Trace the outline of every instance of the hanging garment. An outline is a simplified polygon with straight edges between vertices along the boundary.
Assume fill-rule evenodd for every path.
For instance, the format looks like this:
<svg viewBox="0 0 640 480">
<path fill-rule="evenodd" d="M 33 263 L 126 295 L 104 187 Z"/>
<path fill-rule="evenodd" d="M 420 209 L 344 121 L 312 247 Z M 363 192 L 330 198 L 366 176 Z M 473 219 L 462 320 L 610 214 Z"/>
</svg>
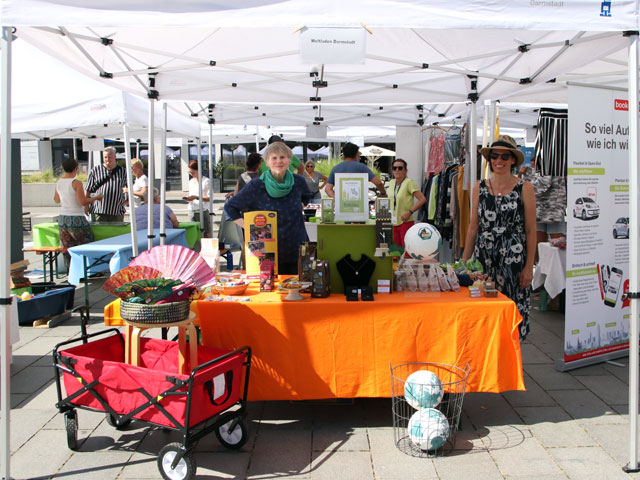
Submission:
<svg viewBox="0 0 640 480">
<path fill-rule="evenodd" d="M 561 222 L 565 220 L 567 201 L 566 177 L 543 176 L 539 173 L 528 167 L 523 175 L 523 179 L 530 182 L 533 186 L 536 202 L 536 221 L 539 223 L 549 224 Z"/>
<path fill-rule="evenodd" d="M 461 248 L 464 248 L 468 228 L 470 221 L 470 189 L 465 189 L 464 184 L 468 170 L 462 164 L 459 168 L 457 191 L 458 195 L 458 216 L 457 220 L 459 227 L 459 239 Z"/>
<path fill-rule="evenodd" d="M 568 110 L 564 109 L 559 109 L 541 108 L 538 117 L 534 156 L 535 170 L 544 176 L 554 176 L 565 177 L 567 173 L 568 118 Z"/>
<path fill-rule="evenodd" d="M 431 174 L 440 172 L 444 169 L 445 159 L 444 147 L 445 141 L 445 136 L 444 132 L 433 132 L 429 139 L 429 154 L 427 172 L 426 171 L 427 176 Z"/>
<path fill-rule="evenodd" d="M 447 132 L 445 138 L 445 148 L 444 146 L 445 158 L 444 160 L 445 164 L 445 168 L 456 163 L 459 163 L 461 146 L 461 129 L 458 127 L 451 127 Z"/>
</svg>

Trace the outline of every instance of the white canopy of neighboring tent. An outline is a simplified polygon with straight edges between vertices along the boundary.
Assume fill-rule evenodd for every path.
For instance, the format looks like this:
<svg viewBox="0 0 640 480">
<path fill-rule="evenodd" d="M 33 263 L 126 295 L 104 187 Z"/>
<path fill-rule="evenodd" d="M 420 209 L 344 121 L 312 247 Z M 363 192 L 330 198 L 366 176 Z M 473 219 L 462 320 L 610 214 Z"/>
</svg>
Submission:
<svg viewBox="0 0 640 480">
<path fill-rule="evenodd" d="M 166 146 L 165 151 L 165 156 L 171 158 L 175 158 L 175 157 L 180 155 L 180 150 L 178 149 L 174 149 Z M 148 158 L 149 153 L 148 149 L 142 149 L 141 151 L 140 149 L 140 154 L 139 158 L 144 159 Z M 124 158 L 124 154 L 122 153 L 115 156 L 118 158 Z"/>
<path fill-rule="evenodd" d="M 379 146 L 373 145 L 368 145 L 370 146 L 362 147 L 359 149 L 361 156 L 365 157 L 372 162 L 383 156 L 395 156 L 395 152 Z"/>
<path fill-rule="evenodd" d="M 27 139 L 96 137 L 101 138 L 121 138 L 123 134 L 123 123 L 129 124 L 129 133 L 132 138 L 144 138 L 147 134 L 149 101 L 105 85 L 73 70 L 63 63 L 21 40 L 16 40 L 14 44 L 12 116 L 12 132 L 14 137 Z M 200 123 L 174 111 L 168 118 L 169 136 L 196 138 L 200 133 Z M 159 110 L 156 114 L 156 128 L 162 127 L 161 116 Z"/>
</svg>

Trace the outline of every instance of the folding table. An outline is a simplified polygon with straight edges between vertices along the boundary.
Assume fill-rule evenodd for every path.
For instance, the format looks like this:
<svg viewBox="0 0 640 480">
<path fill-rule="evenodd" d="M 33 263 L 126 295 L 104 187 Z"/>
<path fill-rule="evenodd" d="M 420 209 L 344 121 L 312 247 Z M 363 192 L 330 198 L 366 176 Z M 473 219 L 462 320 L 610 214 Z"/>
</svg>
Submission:
<svg viewBox="0 0 640 480">
<path fill-rule="evenodd" d="M 85 304 L 89 305 L 88 296 L 88 274 L 102 272 L 108 270 L 113 274 L 127 266 L 133 257 L 131 233 L 121 235 L 81 245 L 69 248 L 68 252 L 71 257 L 68 279 L 69 283 L 77 286 L 83 280 L 85 288 Z M 187 247 L 185 229 L 166 229 L 166 244 L 175 244 Z M 146 250 L 148 245 L 147 230 L 138 230 L 137 234 L 138 252 Z M 159 229 L 153 229 L 154 236 L 153 246 L 160 244 Z"/>
</svg>

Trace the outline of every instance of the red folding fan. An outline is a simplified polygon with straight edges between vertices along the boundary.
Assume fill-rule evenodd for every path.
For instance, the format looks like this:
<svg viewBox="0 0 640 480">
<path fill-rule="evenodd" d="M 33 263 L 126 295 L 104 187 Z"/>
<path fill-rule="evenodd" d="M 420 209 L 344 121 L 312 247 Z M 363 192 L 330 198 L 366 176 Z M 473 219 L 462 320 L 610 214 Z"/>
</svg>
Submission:
<svg viewBox="0 0 640 480">
<path fill-rule="evenodd" d="M 144 265 L 131 266 L 122 269 L 113 275 L 103 284 L 102 289 L 117 296 L 122 296 L 114 292 L 115 289 L 132 282 L 136 280 L 156 278 L 162 277 L 162 273 L 160 270 Z"/>
<path fill-rule="evenodd" d="M 145 265 L 159 270 L 165 278 L 180 279 L 187 285 L 194 285 L 198 287 L 204 286 L 215 280 L 215 275 L 213 271 L 202 256 L 198 253 L 185 247 L 178 245 L 160 245 L 143 252 L 130 262 L 129 266 Z"/>
</svg>

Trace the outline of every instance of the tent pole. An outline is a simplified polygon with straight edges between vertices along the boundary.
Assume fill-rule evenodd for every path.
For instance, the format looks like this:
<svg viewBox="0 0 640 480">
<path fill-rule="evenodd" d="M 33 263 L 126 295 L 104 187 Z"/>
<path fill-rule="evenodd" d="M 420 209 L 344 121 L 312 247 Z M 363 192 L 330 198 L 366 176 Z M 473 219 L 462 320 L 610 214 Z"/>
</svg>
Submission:
<svg viewBox="0 0 640 480">
<path fill-rule="evenodd" d="M 258 152 L 260 151 L 259 144 L 259 137 L 260 139 L 259 132 L 259 128 L 257 124 L 256 126 L 255 142 L 256 148 L 256 152 Z"/>
<path fill-rule="evenodd" d="M 204 232 L 203 204 L 202 197 L 202 169 L 201 146 L 201 139 L 197 137 L 197 152 L 198 174 L 198 186 L 199 216 L 200 222 L 201 236 Z"/>
<path fill-rule="evenodd" d="M 161 169 L 160 194 L 161 201 L 160 216 L 160 245 L 165 245 L 166 241 L 165 209 L 166 201 L 166 148 L 167 142 L 166 138 L 167 122 L 167 110 L 168 106 L 166 102 L 163 102 L 162 109 L 163 126 L 161 132 L 161 146 L 160 150 L 162 159 L 160 167 Z M 150 204 L 153 203 L 152 197 L 154 197 L 153 187 L 149 193 Z"/>
<path fill-rule="evenodd" d="M 213 232 L 214 215 L 213 210 L 213 201 L 214 197 L 213 195 L 214 191 L 213 184 L 213 142 L 212 144 L 213 136 L 213 124 L 209 123 L 208 154 L 209 176 L 209 183 L 210 187 L 209 196 L 209 217 L 207 220 L 210 224 L 211 230 L 209 231 Z"/>
<path fill-rule="evenodd" d="M 12 152 L 11 145 L 11 45 L 13 38 L 13 27 L 2 27 L 2 37 L 0 42 L 1 54 L 1 94 L 0 101 L 2 108 L 0 126 L 0 170 L 2 174 L 2 186 L 0 190 L 0 213 L 7 223 L 2 230 L 2 236 L 0 258 L 0 319 L 1 366 L 0 375 L 2 382 L 0 398 L 1 431 L 0 461 L 2 472 L 2 480 L 10 479 L 10 358 L 11 354 L 10 335 L 10 308 L 11 304 L 9 277 L 11 226 L 10 203 L 11 195 L 10 188 Z"/>
<path fill-rule="evenodd" d="M 640 283 L 638 262 L 639 258 L 638 246 L 639 234 L 638 223 L 640 210 L 638 190 L 640 183 L 638 163 L 638 53 L 638 31 L 630 36 L 628 58 L 629 152 L 629 185 L 630 195 L 629 210 L 630 226 L 629 231 L 630 253 L 629 263 L 630 265 L 629 290 L 637 295 L 640 290 Z M 639 355 L 638 308 L 639 299 L 631 297 L 630 302 L 629 383 L 629 463 L 622 469 L 627 472 L 636 472 L 640 471 L 638 464 L 638 417 Z"/>
<path fill-rule="evenodd" d="M 123 123 L 123 135 L 125 146 L 125 157 L 127 176 L 127 181 L 128 197 L 130 213 L 130 223 L 133 255 L 135 258 L 138 254 L 138 250 L 137 233 L 135 215 L 135 206 L 133 200 L 133 185 L 131 161 L 131 154 L 128 123 Z"/>
<path fill-rule="evenodd" d="M 149 184 L 148 189 L 152 196 L 155 183 L 155 156 L 154 147 L 155 113 L 155 100 L 150 97 L 149 102 L 148 140 L 148 174 Z M 148 240 L 147 245 L 147 249 L 150 250 L 153 246 L 154 233 L 153 232 L 153 201 L 151 196 L 151 201 L 149 201 L 147 206 L 148 210 L 147 236 Z"/>
<path fill-rule="evenodd" d="M 472 193 L 477 179 L 477 107 L 476 109 L 477 104 L 474 100 L 471 105 L 471 109 L 469 119 L 469 125 L 468 132 L 469 144 L 468 146 L 470 154 L 470 182 L 469 189 Z M 470 208 L 473 208 L 473 196 L 471 193 L 470 198 Z"/>
</svg>

